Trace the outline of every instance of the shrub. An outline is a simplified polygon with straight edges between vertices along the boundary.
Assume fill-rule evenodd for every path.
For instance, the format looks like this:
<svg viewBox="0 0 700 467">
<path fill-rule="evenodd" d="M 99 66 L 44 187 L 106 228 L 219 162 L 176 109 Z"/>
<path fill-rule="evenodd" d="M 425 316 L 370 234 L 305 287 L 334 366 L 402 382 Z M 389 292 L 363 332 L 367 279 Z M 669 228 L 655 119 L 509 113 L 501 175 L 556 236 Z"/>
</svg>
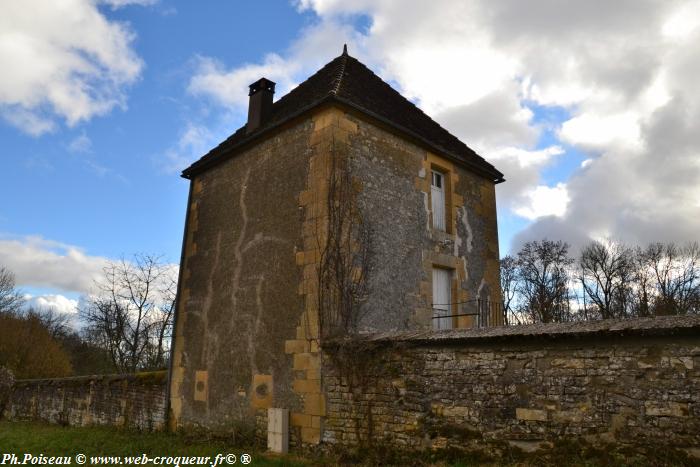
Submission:
<svg viewBox="0 0 700 467">
<path fill-rule="evenodd" d="M 12 370 L 16 379 L 39 378 L 49 378 L 70 376 L 72 372 L 69 358 L 57 340 L 53 338 L 47 329 L 37 317 L 19 317 L 8 315 L 0 315 L 0 365 Z"/>
</svg>

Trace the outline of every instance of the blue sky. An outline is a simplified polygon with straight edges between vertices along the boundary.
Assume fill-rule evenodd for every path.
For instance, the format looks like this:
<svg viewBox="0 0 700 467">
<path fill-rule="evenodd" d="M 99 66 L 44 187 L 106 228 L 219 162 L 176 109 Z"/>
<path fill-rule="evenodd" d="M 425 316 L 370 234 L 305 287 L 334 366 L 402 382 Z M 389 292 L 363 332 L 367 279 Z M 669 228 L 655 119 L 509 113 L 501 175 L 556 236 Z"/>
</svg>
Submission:
<svg viewBox="0 0 700 467">
<path fill-rule="evenodd" d="M 298 14 L 292 6 L 282 3 L 269 17 L 275 34 L 264 31 L 250 19 L 260 14 L 260 6 L 252 2 L 182 2 L 172 5 L 158 4 L 151 7 L 129 6 L 113 11 L 106 5 L 99 9 L 110 20 L 128 22 L 137 35 L 131 46 L 145 63 L 143 72 L 135 83 L 127 88 L 126 109 L 116 108 L 107 115 L 69 126 L 58 119 L 56 131 L 35 137 L 8 125 L 0 126 L 4 157 L 11 176 L 1 186 L 3 198 L 17 201 L 3 206 L 0 221 L 0 229 L 4 234 L 16 236 L 35 235 L 79 246 L 94 255 L 116 257 L 140 251 L 162 253 L 172 261 L 178 262 L 188 182 L 179 178 L 177 172 L 163 167 L 162 155 L 177 138 L 190 113 L 207 112 L 185 92 L 194 58 L 202 54 L 215 56 L 227 63 L 242 63 L 255 60 L 272 50 L 283 48 L 311 18 L 309 14 Z"/>
<path fill-rule="evenodd" d="M 527 6 L 482 0 L 422 2 L 312 0 L 259 2 L 146 0 L 67 0 L 60 10 L 55 3 L 10 1 L 0 5 L 0 128 L 5 176 L 0 193 L 6 201 L 0 209 L 0 261 L 16 273 L 18 284 L 36 300 L 70 312 L 107 260 L 142 252 L 160 254 L 167 262 L 178 263 L 188 185 L 178 172 L 244 123 L 247 84 L 264 75 L 278 83 L 277 98 L 339 53 L 344 42 L 358 58 L 504 172 L 508 181 L 498 187 L 500 246 L 503 255 L 530 238 L 561 238 L 576 245 L 588 239 L 609 236 L 633 243 L 697 240 L 700 215 L 698 137 L 692 129 L 700 113 L 698 84 L 688 77 L 698 70 L 698 1 L 650 2 L 645 8 L 604 2 L 532 2 Z M 666 155 L 664 171 L 654 168 L 660 151 Z M 672 175 L 684 173 L 681 183 Z"/>
</svg>

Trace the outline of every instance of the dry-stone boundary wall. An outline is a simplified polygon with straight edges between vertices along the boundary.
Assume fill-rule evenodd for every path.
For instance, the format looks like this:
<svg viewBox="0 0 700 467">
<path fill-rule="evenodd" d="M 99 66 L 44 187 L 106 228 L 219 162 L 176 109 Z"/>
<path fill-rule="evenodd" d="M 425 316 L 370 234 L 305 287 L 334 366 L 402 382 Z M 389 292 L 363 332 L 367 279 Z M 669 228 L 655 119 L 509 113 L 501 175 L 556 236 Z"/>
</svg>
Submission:
<svg viewBox="0 0 700 467">
<path fill-rule="evenodd" d="M 15 383 L 9 406 L 6 410 L 5 416 L 10 420 L 41 421 L 72 426 L 105 425 L 126 427 L 144 430 L 159 430 L 165 427 L 166 393 L 166 385 L 167 375 L 165 371 L 124 375 L 109 375 L 48 379 L 20 380 Z"/>
<path fill-rule="evenodd" d="M 533 444 L 567 435 L 613 442 L 642 442 L 649 440 L 679 447 L 700 447 L 700 317 L 685 317 L 445 331 L 436 333 L 424 332 L 376 335 L 357 343 L 338 341 L 325 343 L 324 380 L 328 404 L 324 430 L 324 441 L 340 444 L 357 444 L 369 440 L 416 448 L 433 448 L 482 438 L 508 440 L 521 445 Z"/>
</svg>

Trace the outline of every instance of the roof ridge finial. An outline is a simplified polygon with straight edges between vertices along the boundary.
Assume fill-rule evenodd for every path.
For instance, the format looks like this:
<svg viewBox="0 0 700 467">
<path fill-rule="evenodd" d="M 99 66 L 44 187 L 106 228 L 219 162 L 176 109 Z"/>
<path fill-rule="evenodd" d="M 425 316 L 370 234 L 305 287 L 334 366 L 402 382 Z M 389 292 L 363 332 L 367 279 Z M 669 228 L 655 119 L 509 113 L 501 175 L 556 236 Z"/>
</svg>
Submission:
<svg viewBox="0 0 700 467">
<path fill-rule="evenodd" d="M 345 56 L 349 55 L 348 54 L 347 49 L 347 45 L 346 42 L 343 46 L 343 51 L 342 55 Z"/>
</svg>

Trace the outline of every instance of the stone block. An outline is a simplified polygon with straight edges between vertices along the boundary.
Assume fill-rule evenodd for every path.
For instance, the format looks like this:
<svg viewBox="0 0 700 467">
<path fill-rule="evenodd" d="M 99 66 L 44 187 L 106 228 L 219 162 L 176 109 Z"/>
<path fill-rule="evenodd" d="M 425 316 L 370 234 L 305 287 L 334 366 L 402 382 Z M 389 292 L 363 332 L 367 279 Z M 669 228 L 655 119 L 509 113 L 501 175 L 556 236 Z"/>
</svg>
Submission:
<svg viewBox="0 0 700 467">
<path fill-rule="evenodd" d="M 648 416 L 682 417 L 686 417 L 689 415 L 688 404 L 686 403 L 682 403 L 672 402 L 664 403 L 652 401 L 646 401 L 644 405 L 645 407 L 645 414 Z"/>
<path fill-rule="evenodd" d="M 443 416 L 445 408 L 444 404 L 435 402 L 431 403 L 431 412 L 437 416 Z"/>
<path fill-rule="evenodd" d="M 358 124 L 351 120 L 344 115 L 339 118 L 338 122 L 340 128 L 350 133 L 356 133 L 358 130 Z"/>
<path fill-rule="evenodd" d="M 273 452 L 277 453 L 286 454 L 288 451 L 289 439 L 289 414 L 288 409 L 278 408 L 268 408 L 268 449 Z"/>
<path fill-rule="evenodd" d="M 547 421 L 548 417 L 546 411 L 542 410 L 523 408 L 516 408 L 516 417 L 518 420 L 533 421 Z"/>
<path fill-rule="evenodd" d="M 317 308 L 318 283 L 317 279 L 314 277 L 307 279 L 305 278 L 300 281 L 298 287 L 298 294 L 304 297 L 304 302 L 305 304 L 304 309 L 307 313 L 310 312 L 316 312 Z M 303 318 L 307 318 L 304 315 Z"/>
<path fill-rule="evenodd" d="M 293 370 L 305 370 L 311 367 L 310 360 L 311 353 L 304 353 L 294 354 L 293 359 Z"/>
<path fill-rule="evenodd" d="M 322 416 L 326 416 L 326 409 L 325 398 L 323 394 L 319 393 L 309 393 L 304 395 L 304 413 L 312 415 Z"/>
<path fill-rule="evenodd" d="M 310 203 L 313 199 L 314 195 L 313 191 L 308 190 L 304 190 L 299 193 L 298 197 L 298 201 L 299 205 L 304 206 Z"/>
<path fill-rule="evenodd" d="M 311 427 L 301 427 L 301 439 L 303 443 L 310 444 L 318 444 L 320 441 L 320 429 Z"/>
<path fill-rule="evenodd" d="M 271 374 L 255 374 L 253 377 L 253 391 L 251 395 L 251 404 L 253 408 L 266 409 L 271 407 L 273 399 L 273 379 Z"/>
<path fill-rule="evenodd" d="M 585 368 L 585 362 L 583 359 L 571 358 L 555 358 L 551 360 L 551 366 L 554 367 L 570 369 L 581 369 Z"/>
<path fill-rule="evenodd" d="M 307 379 L 305 380 L 295 380 L 293 383 L 293 388 L 295 392 L 300 393 L 321 393 L 321 387 L 320 380 L 316 379 L 311 380 Z"/>
<path fill-rule="evenodd" d="M 534 452 L 543 447 L 544 441 L 534 441 L 512 440 L 507 440 L 508 444 L 512 446 L 516 447 L 528 453 Z"/>
<path fill-rule="evenodd" d="M 208 371 L 204 370 L 195 371 L 194 401 L 206 402 L 208 398 Z"/>
<path fill-rule="evenodd" d="M 677 364 L 674 362 L 675 365 L 681 366 L 681 365 L 686 369 L 691 370 L 694 368 L 694 364 L 693 359 L 692 357 L 678 357 L 677 360 Z"/>
<path fill-rule="evenodd" d="M 317 341 L 316 340 L 312 340 L 311 342 L 310 340 L 310 346 L 309 351 L 313 353 L 315 353 L 319 351 L 319 345 Z M 321 379 L 319 378 L 314 378 L 317 379 Z"/>
<path fill-rule="evenodd" d="M 470 408 L 463 406 L 447 406 L 442 409 L 442 415 L 448 417 L 465 418 L 470 415 Z"/>
<path fill-rule="evenodd" d="M 287 340 L 285 343 L 285 353 L 292 354 L 303 353 L 309 351 L 309 340 L 295 339 L 297 340 Z"/>
<path fill-rule="evenodd" d="M 321 128 L 316 130 L 311 134 L 310 143 L 313 147 L 313 145 L 321 144 L 327 142 L 331 142 L 333 134 L 332 130 L 327 126 Z"/>
<path fill-rule="evenodd" d="M 306 414 L 297 412 L 292 412 L 290 416 L 290 423 L 292 426 L 303 427 L 311 427 L 312 425 L 311 415 Z"/>
<path fill-rule="evenodd" d="M 573 411 L 556 411 L 551 413 L 552 420 L 559 423 L 580 423 L 583 418 L 583 413 L 579 411 L 571 410 Z"/>
<path fill-rule="evenodd" d="M 305 237 L 315 237 L 319 231 L 320 227 L 316 221 L 312 220 L 305 220 L 302 225 L 302 235 Z"/>
</svg>

